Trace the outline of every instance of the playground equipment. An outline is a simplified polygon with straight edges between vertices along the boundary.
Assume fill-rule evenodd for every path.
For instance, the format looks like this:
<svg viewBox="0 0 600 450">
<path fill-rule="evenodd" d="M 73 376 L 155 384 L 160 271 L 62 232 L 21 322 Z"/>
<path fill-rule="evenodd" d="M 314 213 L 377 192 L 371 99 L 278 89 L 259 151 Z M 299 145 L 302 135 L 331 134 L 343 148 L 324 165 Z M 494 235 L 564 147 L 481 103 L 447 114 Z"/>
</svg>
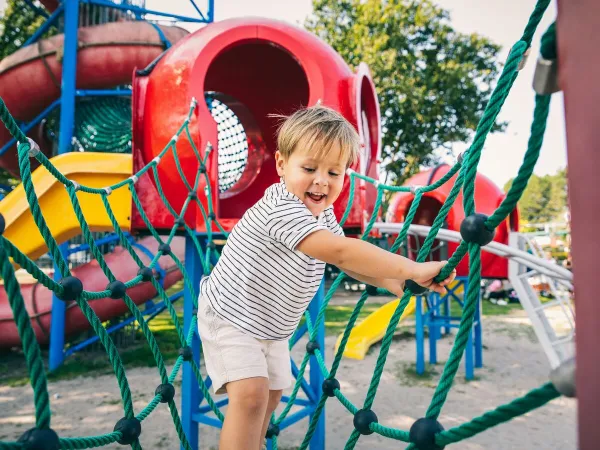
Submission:
<svg viewBox="0 0 600 450">
<path fill-rule="evenodd" d="M 47 231 L 42 217 L 36 215 L 36 221 L 66 281 L 60 285 L 34 268 L 21 252 L 0 236 L 0 269 L 5 280 L 9 297 L 22 340 L 28 343 L 25 355 L 30 368 L 36 409 L 36 427 L 24 434 L 21 441 L 30 443 L 42 440 L 47 448 L 69 447 L 88 448 L 118 442 L 139 448 L 143 421 L 161 402 L 168 403 L 183 448 L 198 448 L 198 421 L 220 427 L 223 417 L 219 408 L 227 401 L 213 402 L 207 389 L 207 383 L 200 374 L 198 361 L 199 347 L 196 334 L 196 319 L 193 310 L 197 305 L 196 286 L 201 273 L 211 270 L 203 255 L 214 252 L 213 227 L 220 228 L 212 200 L 216 198 L 214 177 L 215 153 L 207 143 L 198 150 L 192 137 L 188 142 L 197 159 L 192 166 L 197 168 L 191 181 L 185 179 L 177 149 L 182 143 L 181 135 L 198 125 L 191 120 L 199 103 L 192 97 L 189 112 L 171 138 L 165 139 L 163 150 L 125 182 L 110 186 L 111 192 L 128 187 L 142 219 L 148 219 L 137 193 L 142 176 L 151 170 L 154 174 L 156 191 L 171 215 L 173 226 L 167 240 L 162 240 L 149 220 L 144 223 L 160 243 L 161 252 L 170 255 L 180 265 L 168 247 L 179 227 L 186 235 L 186 270 L 182 269 L 186 286 L 183 328 L 169 301 L 165 300 L 174 321 L 182 347 L 172 372 L 168 374 L 153 335 L 136 306 L 128 301 L 125 290 L 141 282 L 146 271 L 125 283 L 116 283 L 101 292 L 84 291 L 65 265 L 57 243 Z M 513 211 L 537 160 L 548 113 L 551 89 L 538 91 L 532 133 L 524 163 L 507 197 L 489 217 L 475 213 L 474 194 L 476 170 L 484 141 L 518 73 L 518 68 L 529 46 L 547 2 L 539 1 L 522 37 L 512 49 L 479 126 L 472 146 L 444 177 L 432 185 L 414 189 L 415 199 L 392 251 L 405 239 L 423 194 L 442 186 L 455 174 L 459 173 L 445 203 L 451 205 L 462 188 L 464 192 L 465 219 L 461 225 L 462 241 L 438 277 L 443 280 L 468 253 L 470 262 L 469 286 L 456 339 L 426 416 L 414 422 L 409 432 L 381 425 L 372 409 L 394 330 L 412 295 L 424 292 L 415 282 L 409 284 L 392 317 L 385 334 L 372 380 L 362 406 L 358 408 L 344 394 L 336 377 L 347 338 L 368 295 L 362 295 L 348 324 L 339 349 L 330 370 L 326 365 L 322 351 L 325 307 L 344 277 L 339 275 L 325 299 L 321 290 L 306 316 L 306 327 L 294 336 L 292 344 L 303 331 L 308 331 L 310 344 L 297 373 L 297 380 L 284 412 L 274 419 L 267 433 L 271 448 L 276 447 L 281 431 L 299 418 L 310 416 L 310 425 L 300 448 L 325 448 L 323 409 L 328 398 L 336 396 L 352 416 L 355 429 L 347 441 L 346 449 L 353 450 L 360 436 L 375 433 L 408 443 L 410 448 L 438 448 L 470 437 L 484 430 L 532 410 L 560 396 L 574 394 L 574 365 L 571 361 L 552 374 L 552 380 L 509 403 L 446 431 L 437 420 L 456 374 L 473 322 L 481 275 L 481 247 L 491 243 L 493 231 Z M 62 298 L 73 298 L 89 320 L 105 346 L 119 383 L 124 407 L 124 417 L 107 434 L 80 438 L 60 438 L 50 427 L 50 407 L 44 370 L 9 257 L 28 269 Z M 125 372 L 117 351 L 93 312 L 87 306 L 86 299 L 109 295 L 123 297 L 142 328 L 152 350 L 159 372 L 160 382 L 149 405 L 135 416 Z M 30 207 L 36 207 L 34 187 L 29 176 L 31 145 L 0 102 L 0 116 L 18 140 L 19 164 Z M 181 209 L 175 210 L 165 195 L 157 166 L 172 159 L 182 176 L 184 200 Z M 358 179 L 372 184 L 376 192 L 375 206 L 361 238 L 366 239 L 377 218 L 377 211 L 384 191 L 409 191 L 409 188 L 383 185 L 363 174 L 351 171 L 348 199 L 353 199 Z M 64 184 L 84 232 L 88 229 L 77 199 L 77 191 L 86 192 L 107 199 L 107 190 L 75 185 L 57 171 L 52 172 Z M 424 260 L 448 213 L 442 208 L 419 252 L 418 259 Z M 183 366 L 182 389 L 184 393 L 181 421 L 174 403 L 174 381 Z M 555 59 L 553 32 L 548 31 L 542 53 L 547 62 Z M 122 243 L 131 255 L 136 254 L 117 225 L 116 230 Z M 52 168 L 50 161 L 40 152 L 34 157 L 47 168 Z M 340 222 L 344 223 L 350 216 L 354 205 L 349 201 Z M 158 254 L 146 268 L 141 260 L 135 260 L 142 271 L 153 266 L 159 258 Z M 184 219 L 190 206 L 194 209 L 192 227 Z M 309 362 L 311 383 L 307 384 L 303 378 Z M 102 201 L 108 215 L 114 215 L 108 201 Z M 207 220 L 208 226 L 198 227 L 200 214 Z M 164 290 L 150 277 L 155 289 L 164 296 Z M 294 403 L 302 408 L 288 417 Z M 307 399 L 297 398 L 300 388 L 306 393 Z M 103 255 L 94 252 L 100 264 L 104 261 Z M 200 407 L 200 391 L 207 404 Z M 104 269 L 107 278 L 115 277 L 109 270 Z M 8 443 L 9 448 L 19 448 L 20 444 Z M 203 228 L 207 233 L 197 233 L 196 228 Z M 207 410 L 214 412 L 215 417 L 206 415 Z M 189 92 L 202 86 L 189 86 Z"/>
<path fill-rule="evenodd" d="M 457 179 L 458 174 L 454 174 L 449 183 L 444 184 L 438 189 L 424 193 L 419 207 L 415 216 L 414 223 L 418 225 L 431 226 L 451 191 L 452 181 Z M 505 198 L 504 192 L 483 174 L 477 173 L 475 179 L 475 190 L 477 209 L 479 213 L 488 215 L 492 214 Z M 395 193 L 390 201 L 386 217 L 386 222 L 393 223 L 404 223 L 415 197 L 412 191 Z M 496 255 L 484 252 L 482 256 L 482 278 L 508 278 L 508 261 Z M 420 172 L 406 181 L 403 186 L 429 186 L 446 176 L 452 168 L 446 164 L 441 164 L 432 169 Z M 507 244 L 509 233 L 518 231 L 519 221 L 518 211 L 516 207 L 509 215 L 506 220 L 499 224 L 494 237 L 494 242 Z M 449 210 L 444 228 L 459 232 L 460 224 L 466 219 L 463 205 L 463 193 L 459 193 L 456 201 Z M 457 276 L 467 276 L 469 270 L 468 261 L 464 260 L 457 265 Z M 450 255 L 456 251 L 457 243 L 449 242 L 446 254 Z M 416 248 L 411 243 L 419 239 L 413 236 L 408 241 L 409 247 Z M 414 259 L 417 255 L 409 249 L 407 256 Z"/>
<path fill-rule="evenodd" d="M 188 114 L 189 97 L 199 99 L 197 114 L 191 118 L 190 139 L 201 149 L 210 144 L 218 148 L 217 157 L 209 161 L 207 169 L 211 186 L 219 186 L 219 167 L 226 163 L 238 163 L 233 181 L 226 191 L 215 188 L 212 192 L 216 218 L 229 231 L 245 211 L 261 197 L 268 186 L 279 180 L 275 170 L 274 160 L 277 120 L 271 113 L 288 114 L 300 105 L 313 105 L 320 102 L 340 111 L 360 132 L 364 145 L 362 160 L 353 167 L 358 173 L 377 178 L 380 149 L 380 117 L 374 85 L 367 67 L 362 64 L 355 74 L 333 49 L 315 36 L 299 28 L 282 22 L 258 18 L 229 19 L 205 27 L 174 46 L 154 67 L 143 74 L 136 73 L 133 80 L 133 139 L 134 171 L 138 170 L 153 159 L 172 138 Z M 347 233 L 359 233 L 374 207 L 376 191 L 362 180 L 346 224 Z M 186 188 L 179 180 L 179 168 L 169 156 L 158 168 L 158 179 L 168 187 L 164 193 L 175 210 L 180 210 L 185 200 Z M 161 204 L 155 180 L 146 181 L 140 199 L 152 222 L 158 229 L 171 229 L 173 218 Z M 221 132 L 213 117 L 213 101 L 203 102 L 206 94 L 234 112 L 240 122 Z M 183 141 L 178 146 L 182 172 L 188 180 L 192 180 L 197 163 L 189 142 Z M 243 133 L 247 136 L 247 158 L 239 158 L 229 150 L 230 142 Z M 334 207 L 338 218 L 343 212 L 343 207 L 349 198 L 349 182 L 346 181 L 339 200 Z M 198 231 L 206 230 L 204 218 L 189 211 L 186 219 Z M 131 229 L 146 228 L 143 220 L 134 212 Z M 152 127 L 152 123 L 161 123 L 162 127 Z"/>
<path fill-rule="evenodd" d="M 82 185 L 100 187 L 121 183 L 131 175 L 131 155 L 84 153 L 69 153 L 57 156 L 51 160 L 54 167 L 71 180 Z M 69 197 L 62 184 L 42 166 L 30 176 L 35 186 L 39 205 L 51 233 L 58 243 L 62 243 L 81 233 L 81 228 L 73 209 L 68 206 Z M 25 195 L 24 185 L 19 185 L 0 202 L 0 211 L 5 221 L 4 236 L 31 259 L 35 260 L 47 251 L 46 243 L 36 224 Z M 51 317 L 52 291 L 37 283 L 22 283 L 21 290 L 39 344 L 48 344 Z M 92 231 L 113 231 L 113 225 L 107 215 L 103 213 L 103 205 L 99 196 L 80 195 L 80 205 Z M 5 291 L 0 289 L 0 348 L 9 348 L 21 344 Z M 128 230 L 130 226 L 131 196 L 130 191 L 118 190 L 108 199 L 121 229 Z M 130 279 L 136 276 L 138 268 L 122 247 L 106 256 L 106 263 L 112 267 L 120 279 Z M 107 285 L 105 279 L 96 261 L 74 268 L 73 273 L 83 282 L 85 289 L 100 291 Z M 127 311 L 126 305 L 109 298 L 91 300 L 90 305 L 102 321 L 121 315 Z M 75 304 L 71 303 L 67 308 L 65 327 L 66 336 L 89 328 L 89 323 Z M 163 273 L 162 286 L 167 289 L 182 277 L 170 258 L 161 258 L 157 269 Z M 158 247 L 154 238 L 145 238 L 134 244 L 141 260 L 151 260 Z M 157 291 L 148 283 L 133 288 L 129 294 L 134 303 L 139 304 L 154 297 Z M 172 246 L 172 250 L 179 258 L 183 258 L 184 242 L 178 237 Z"/>
<path fill-rule="evenodd" d="M 214 0 L 208 0 L 205 14 L 191 1 L 199 17 L 187 17 L 145 9 L 145 0 L 85 0 L 44 0 L 41 2 L 51 14 L 43 24 L 24 44 L 21 49 L 0 62 L 0 95 L 18 120 L 20 129 L 34 138 L 42 152 L 48 156 L 82 149 L 75 136 L 79 137 L 80 130 L 84 135 L 84 144 L 94 140 L 94 147 L 85 150 L 99 151 L 103 148 L 102 141 L 108 139 L 110 145 L 104 146 L 108 151 L 125 152 L 130 141 L 130 118 L 124 126 L 123 102 L 119 101 L 131 95 L 130 84 L 133 71 L 137 68 L 144 68 L 161 56 L 166 49 L 186 36 L 188 32 L 172 23 L 165 25 L 165 20 L 201 23 L 213 22 Z M 57 368 L 65 358 L 64 346 L 66 305 L 53 295 L 49 364 L 51 370 Z M 19 176 L 15 138 L 0 124 L 0 166 Z M 125 209 L 114 209 L 120 221 L 129 225 L 131 206 L 130 202 Z M 43 40 L 39 39 L 53 27 L 62 33 Z M 26 246 L 40 244 L 39 233 L 34 232 L 32 242 L 27 241 Z M 145 20 L 148 15 L 163 19 L 161 24 Z M 70 252 L 68 244 L 63 243 L 60 251 L 66 256 Z M 136 302 L 146 299 L 153 291 L 148 289 Z M 56 266 L 54 272 L 56 280 L 60 279 L 60 272 Z M 27 255 L 34 257 L 40 253 L 30 253 L 25 249 Z M 106 225 L 108 218 L 102 217 L 102 226 Z M 56 129 L 50 130 L 51 123 L 56 123 Z M 64 238 L 58 233 L 57 238 L 62 243 Z M 52 229 L 60 233 L 61 225 Z M 79 115 L 75 121 L 76 104 Z M 115 315 L 121 309 L 113 308 Z M 32 168 L 38 164 L 34 158 Z M 157 310 L 153 307 L 145 312 Z"/>
</svg>

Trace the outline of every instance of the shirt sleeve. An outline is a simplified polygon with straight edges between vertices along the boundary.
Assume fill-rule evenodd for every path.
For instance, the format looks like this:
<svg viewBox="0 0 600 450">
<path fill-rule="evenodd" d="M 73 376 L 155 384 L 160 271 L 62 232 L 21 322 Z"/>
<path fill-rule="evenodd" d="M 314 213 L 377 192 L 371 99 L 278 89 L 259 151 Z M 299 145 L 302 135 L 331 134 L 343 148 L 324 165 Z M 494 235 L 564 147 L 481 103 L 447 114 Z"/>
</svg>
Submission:
<svg viewBox="0 0 600 450">
<path fill-rule="evenodd" d="M 339 224 L 337 220 L 333 211 L 333 206 L 325 211 L 325 217 L 328 229 L 333 233 L 340 236 L 346 236 L 342 228 Z"/>
<path fill-rule="evenodd" d="M 265 225 L 267 234 L 273 239 L 282 243 L 293 252 L 299 243 L 310 234 L 316 231 L 329 229 L 323 224 L 319 224 L 317 220 L 303 203 L 299 200 L 292 198 L 283 198 L 274 202 L 266 220 Z"/>
</svg>

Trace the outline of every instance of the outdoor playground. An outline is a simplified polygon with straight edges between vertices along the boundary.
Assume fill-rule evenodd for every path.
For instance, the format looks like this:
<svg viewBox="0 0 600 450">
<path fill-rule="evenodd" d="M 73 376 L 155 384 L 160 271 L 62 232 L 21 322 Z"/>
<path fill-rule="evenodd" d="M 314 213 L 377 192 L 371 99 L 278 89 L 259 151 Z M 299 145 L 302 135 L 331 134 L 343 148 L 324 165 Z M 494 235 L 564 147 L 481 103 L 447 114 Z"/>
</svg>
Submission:
<svg viewBox="0 0 600 450">
<path fill-rule="evenodd" d="M 0 269 L 3 284 L 0 293 L 0 449 L 121 448 L 215 449 L 228 398 L 211 394 L 211 379 L 205 375 L 197 329 L 198 286 L 201 276 L 210 272 L 228 235 L 245 211 L 278 179 L 273 160 L 276 122 L 269 114 L 320 102 L 341 112 L 358 129 L 363 146 L 360 159 L 348 172 L 334 212 L 346 233 L 417 260 L 449 260 L 440 280 L 456 267 L 458 278 L 443 297 L 408 281 L 402 299 L 368 285 L 361 291 L 343 290 L 346 276 L 332 268 L 290 342 L 295 385 L 286 392 L 267 432 L 267 449 L 407 448 L 416 449 L 594 448 L 593 429 L 581 422 L 577 437 L 575 387 L 575 322 L 572 272 L 548 259 L 531 236 L 519 232 L 518 202 L 539 158 L 552 94 L 570 85 L 568 78 L 558 84 L 557 27 L 537 31 L 549 1 L 539 0 L 506 60 L 469 148 L 452 164 L 441 164 L 418 173 L 398 187 L 380 182 L 382 117 L 374 79 L 366 63 L 352 69 L 330 46 L 306 30 L 281 22 L 259 18 L 240 18 L 215 22 L 213 0 L 193 18 L 146 10 L 144 1 L 43 0 L 45 23 L 14 53 L 0 62 L 0 165 L 21 181 L 0 200 Z M 531 131 L 518 173 L 507 194 L 477 170 L 486 138 L 528 57 L 537 66 L 531 94 L 535 99 Z M 519 300 L 503 308 L 480 299 L 483 279 L 509 280 Z M 166 19 L 207 24 L 194 33 L 166 23 Z M 540 55 L 529 55 L 533 39 L 541 40 Z M 50 27 L 58 27 L 61 33 L 44 38 Z M 534 286 L 544 284 L 544 297 Z"/>
</svg>

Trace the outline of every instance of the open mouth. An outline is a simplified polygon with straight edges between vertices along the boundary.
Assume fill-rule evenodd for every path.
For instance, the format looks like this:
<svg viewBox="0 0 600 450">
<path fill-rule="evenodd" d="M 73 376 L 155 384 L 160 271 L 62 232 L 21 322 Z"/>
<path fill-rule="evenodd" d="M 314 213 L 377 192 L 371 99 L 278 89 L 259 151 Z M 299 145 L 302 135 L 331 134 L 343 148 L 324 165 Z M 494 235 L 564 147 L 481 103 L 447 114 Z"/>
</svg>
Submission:
<svg viewBox="0 0 600 450">
<path fill-rule="evenodd" d="M 325 200 L 326 196 L 326 194 L 322 193 L 315 193 L 307 192 L 306 195 L 309 198 L 314 202 L 317 203 L 319 203 Z"/>
</svg>

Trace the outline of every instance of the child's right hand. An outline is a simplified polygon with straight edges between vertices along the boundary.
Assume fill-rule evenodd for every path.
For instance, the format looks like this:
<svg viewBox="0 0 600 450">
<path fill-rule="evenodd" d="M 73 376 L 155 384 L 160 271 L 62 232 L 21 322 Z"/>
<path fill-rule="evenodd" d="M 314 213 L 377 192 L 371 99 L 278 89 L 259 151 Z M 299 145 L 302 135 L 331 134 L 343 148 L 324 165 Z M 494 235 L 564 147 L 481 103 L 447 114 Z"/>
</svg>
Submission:
<svg viewBox="0 0 600 450">
<path fill-rule="evenodd" d="M 434 278 L 439 274 L 442 269 L 447 263 L 447 261 L 430 261 L 432 262 L 417 263 L 412 280 L 418 284 L 442 295 L 446 294 L 446 286 L 454 280 L 456 276 L 456 270 L 453 270 L 449 276 L 440 283 L 434 282 Z"/>
</svg>

